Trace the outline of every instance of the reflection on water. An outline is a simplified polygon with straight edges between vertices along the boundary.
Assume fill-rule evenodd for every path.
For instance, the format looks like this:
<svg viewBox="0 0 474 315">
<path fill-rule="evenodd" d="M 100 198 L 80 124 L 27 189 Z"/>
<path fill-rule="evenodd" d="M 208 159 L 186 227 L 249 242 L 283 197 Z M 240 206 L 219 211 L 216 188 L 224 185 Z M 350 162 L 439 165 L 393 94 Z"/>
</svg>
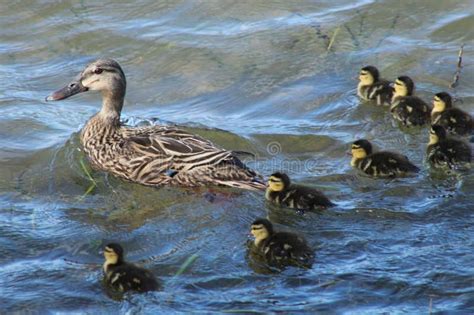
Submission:
<svg viewBox="0 0 474 315">
<path fill-rule="evenodd" d="M 448 174 L 428 169 L 424 159 L 428 134 L 425 128 L 401 128 L 388 116 L 387 109 L 359 102 L 355 95 L 356 75 L 361 66 L 375 64 L 389 80 L 406 73 L 415 79 L 418 95 L 429 101 L 434 93 L 445 89 L 461 100 L 455 105 L 472 112 L 474 82 L 472 49 L 474 18 L 471 1 L 419 1 L 412 3 L 389 1 L 219 1 L 190 1 L 156 2 L 143 0 L 132 3 L 99 3 L 87 1 L 54 3 L 23 1 L 1 4 L 0 88 L 0 312 L 84 311 L 94 313 L 141 312 L 313 312 L 399 313 L 474 311 L 473 286 L 473 174 Z M 281 168 L 297 181 L 322 189 L 339 206 L 320 212 L 301 214 L 267 204 L 259 193 L 216 188 L 186 189 L 141 187 L 89 169 L 92 180 L 84 170 L 77 131 L 100 106 L 99 95 L 88 93 L 60 103 L 44 103 L 43 98 L 79 72 L 87 62 L 104 55 L 118 59 L 127 74 L 128 88 L 123 118 L 130 124 L 178 124 L 228 149 L 253 153 L 241 157 L 266 176 Z M 316 251 L 316 264 L 309 270 L 290 268 L 276 272 L 250 256 L 246 245 L 249 223 L 263 215 L 283 229 L 303 234 Z M 130 261 L 144 265 L 163 281 L 165 290 L 142 295 L 126 295 L 120 301 L 109 298 L 101 282 L 102 246 L 111 241 L 123 243 Z M 423 171 L 417 176 L 392 180 L 374 180 L 352 170 L 345 152 L 354 138 L 369 138 L 378 149 L 391 149 L 407 155 Z M 461 43 L 466 43 L 459 87 L 449 90 Z M 192 257 L 198 257 L 181 273 L 180 268 Z"/>
</svg>

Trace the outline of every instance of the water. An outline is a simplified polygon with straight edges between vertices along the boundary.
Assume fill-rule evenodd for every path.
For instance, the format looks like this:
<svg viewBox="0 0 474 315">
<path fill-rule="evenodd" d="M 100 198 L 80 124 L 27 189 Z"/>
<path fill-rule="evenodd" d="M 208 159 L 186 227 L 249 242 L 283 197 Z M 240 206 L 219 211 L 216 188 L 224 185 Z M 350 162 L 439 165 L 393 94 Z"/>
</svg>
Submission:
<svg viewBox="0 0 474 315">
<path fill-rule="evenodd" d="M 288 1 L 141 1 L 130 3 L 22 1 L 0 3 L 0 267 L 0 312 L 34 313 L 39 312 L 137 313 L 176 312 L 292 312 L 383 313 L 474 312 L 473 195 L 474 177 L 471 173 L 448 176 L 428 171 L 423 159 L 428 135 L 426 128 L 400 129 L 387 114 L 386 109 L 360 103 L 355 95 L 356 75 L 362 65 L 377 65 L 387 79 L 408 73 L 416 81 L 419 95 L 428 100 L 436 92 L 446 90 L 454 75 L 460 44 L 466 43 L 459 86 L 449 91 L 462 101 L 457 106 L 472 112 L 474 101 L 473 50 L 474 8 L 471 1 Z M 154 189 L 124 182 L 100 172 L 91 172 L 98 186 L 86 193 L 92 184 L 80 166 L 82 159 L 77 131 L 100 106 L 99 95 L 89 93 L 58 103 L 44 103 L 44 97 L 70 80 L 88 62 L 106 54 L 121 62 L 129 82 L 123 118 L 134 124 L 165 121 L 180 124 L 226 148 L 256 152 L 257 158 L 246 162 L 266 175 L 283 168 L 294 180 L 322 188 L 339 206 L 325 212 L 301 214 L 267 205 L 259 193 L 221 189 Z M 280 273 L 270 273 L 247 256 L 245 244 L 250 223 L 258 216 L 268 216 L 279 228 L 303 233 L 315 249 L 317 261 L 312 270 L 287 269 Z M 126 248 L 129 260 L 148 267 L 163 281 L 164 291 L 143 295 L 128 295 L 117 301 L 108 296 L 101 283 L 102 246 L 109 241 L 119 241 Z M 372 140 L 377 147 L 403 152 L 424 171 L 416 177 L 393 180 L 373 180 L 357 173 L 349 166 L 348 143 L 361 136 Z M 197 258 L 180 276 L 175 276 L 184 262 L 195 254 Z M 334 36 L 330 52 L 326 49 Z"/>
</svg>

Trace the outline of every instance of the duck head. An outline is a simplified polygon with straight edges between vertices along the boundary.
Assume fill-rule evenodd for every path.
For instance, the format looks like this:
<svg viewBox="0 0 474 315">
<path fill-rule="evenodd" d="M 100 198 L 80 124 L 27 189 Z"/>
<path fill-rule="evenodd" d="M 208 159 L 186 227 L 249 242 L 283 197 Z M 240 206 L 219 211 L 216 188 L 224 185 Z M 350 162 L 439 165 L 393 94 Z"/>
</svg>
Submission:
<svg viewBox="0 0 474 315">
<path fill-rule="evenodd" d="M 359 80 L 362 85 L 371 85 L 375 82 L 376 82 L 380 79 L 380 75 L 378 70 L 376 67 L 372 66 L 365 66 L 360 70 L 359 75 Z"/>
<path fill-rule="evenodd" d="M 279 192 L 283 191 L 288 188 L 291 184 L 290 178 L 285 173 L 277 172 L 271 175 L 268 181 L 268 187 L 267 189 L 273 192 Z"/>
<path fill-rule="evenodd" d="M 429 141 L 428 145 L 432 145 L 436 144 L 441 140 L 442 140 L 446 139 L 447 135 L 447 133 L 445 129 L 440 125 L 439 125 L 436 124 L 431 126 L 430 133 Z"/>
<path fill-rule="evenodd" d="M 105 246 L 104 251 L 104 257 L 106 261 L 107 264 L 111 264 L 113 265 L 124 262 L 124 252 L 122 246 L 116 243 L 110 243 Z"/>
<path fill-rule="evenodd" d="M 410 77 L 406 76 L 401 76 L 396 79 L 396 80 L 394 84 L 394 91 L 395 89 L 394 97 L 397 96 L 409 96 L 413 95 L 413 94 L 415 87 L 413 80 Z"/>
<path fill-rule="evenodd" d="M 255 237 L 255 241 L 254 242 L 257 247 L 261 242 L 269 237 L 273 234 L 273 227 L 272 223 L 268 220 L 263 218 L 258 218 L 252 223 L 251 228 L 251 234 Z"/>
<path fill-rule="evenodd" d="M 354 166 L 356 165 L 356 161 L 364 158 L 372 153 L 372 147 L 371 143 L 367 140 L 363 139 L 361 139 L 352 143 L 351 148 L 351 154 L 352 156 L 351 165 Z"/>
<path fill-rule="evenodd" d="M 435 95 L 433 99 L 433 106 L 432 113 L 445 111 L 447 109 L 452 107 L 452 99 L 451 95 L 446 92 L 442 92 L 435 94 Z"/>
<path fill-rule="evenodd" d="M 91 63 L 73 80 L 67 85 L 61 89 L 50 94 L 46 99 L 46 101 L 56 101 L 68 98 L 76 94 L 88 91 L 101 91 L 104 97 L 115 98 L 119 98 L 123 99 L 125 95 L 126 85 L 126 81 L 124 73 L 119 64 L 115 60 L 106 58 L 102 59 L 99 59 Z"/>
</svg>

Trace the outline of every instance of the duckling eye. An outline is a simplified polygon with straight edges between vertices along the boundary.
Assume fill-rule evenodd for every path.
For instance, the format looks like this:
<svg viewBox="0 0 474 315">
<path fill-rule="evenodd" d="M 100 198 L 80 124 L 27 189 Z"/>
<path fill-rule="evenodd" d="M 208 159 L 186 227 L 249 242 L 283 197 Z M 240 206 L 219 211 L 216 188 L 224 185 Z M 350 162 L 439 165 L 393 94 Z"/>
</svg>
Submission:
<svg viewBox="0 0 474 315">
<path fill-rule="evenodd" d="M 96 68 L 95 70 L 94 68 L 94 73 L 97 74 L 101 74 L 103 71 L 104 70 L 100 68 Z"/>
</svg>

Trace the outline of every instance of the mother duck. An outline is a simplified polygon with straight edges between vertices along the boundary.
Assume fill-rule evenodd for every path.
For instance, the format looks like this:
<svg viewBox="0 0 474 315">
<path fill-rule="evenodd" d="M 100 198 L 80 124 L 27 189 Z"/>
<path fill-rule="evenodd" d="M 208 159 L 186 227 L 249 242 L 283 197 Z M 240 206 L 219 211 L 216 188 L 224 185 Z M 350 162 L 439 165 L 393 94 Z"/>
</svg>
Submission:
<svg viewBox="0 0 474 315">
<path fill-rule="evenodd" d="M 100 59 L 88 65 L 71 83 L 48 96 L 45 101 L 55 101 L 62 100 L 79 93 L 89 91 L 100 91 L 102 95 L 102 108 L 98 113 L 91 117 L 82 130 L 80 138 L 83 147 L 92 165 L 96 169 L 106 171 L 126 180 L 149 186 L 174 185 L 191 187 L 213 185 L 227 186 L 253 190 L 264 190 L 265 186 L 256 172 L 248 168 L 236 157 L 234 152 L 217 147 L 210 141 L 201 137 L 173 127 L 163 126 L 150 126 L 137 128 L 123 125 L 120 120 L 126 89 L 126 79 L 123 71 L 118 63 L 111 59 Z"/>
</svg>

